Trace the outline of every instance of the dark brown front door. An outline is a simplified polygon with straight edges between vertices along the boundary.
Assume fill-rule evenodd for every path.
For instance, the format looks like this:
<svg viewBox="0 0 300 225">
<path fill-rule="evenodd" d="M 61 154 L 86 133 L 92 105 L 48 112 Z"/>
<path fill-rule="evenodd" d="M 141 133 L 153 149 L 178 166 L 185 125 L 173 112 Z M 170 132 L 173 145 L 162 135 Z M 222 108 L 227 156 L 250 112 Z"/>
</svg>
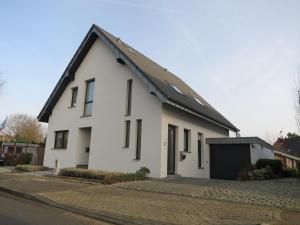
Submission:
<svg viewBox="0 0 300 225">
<path fill-rule="evenodd" d="M 168 128 L 168 154 L 167 171 L 168 175 L 174 175 L 175 173 L 175 155 L 176 137 L 176 127 L 174 126 L 169 125 Z"/>
</svg>

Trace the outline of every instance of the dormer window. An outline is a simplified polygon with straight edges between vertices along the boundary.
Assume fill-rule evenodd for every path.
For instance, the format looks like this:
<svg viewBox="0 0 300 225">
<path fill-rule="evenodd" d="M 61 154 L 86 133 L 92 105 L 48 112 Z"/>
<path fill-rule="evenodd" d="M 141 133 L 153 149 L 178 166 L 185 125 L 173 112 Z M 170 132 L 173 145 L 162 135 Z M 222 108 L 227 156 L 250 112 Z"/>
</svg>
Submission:
<svg viewBox="0 0 300 225">
<path fill-rule="evenodd" d="M 197 101 L 199 104 L 204 105 L 198 98 L 193 97 L 195 101 Z"/>
<path fill-rule="evenodd" d="M 174 85 L 170 83 L 169 83 L 172 88 L 177 92 L 183 95 L 185 94 L 179 89 L 179 88 Z"/>
</svg>

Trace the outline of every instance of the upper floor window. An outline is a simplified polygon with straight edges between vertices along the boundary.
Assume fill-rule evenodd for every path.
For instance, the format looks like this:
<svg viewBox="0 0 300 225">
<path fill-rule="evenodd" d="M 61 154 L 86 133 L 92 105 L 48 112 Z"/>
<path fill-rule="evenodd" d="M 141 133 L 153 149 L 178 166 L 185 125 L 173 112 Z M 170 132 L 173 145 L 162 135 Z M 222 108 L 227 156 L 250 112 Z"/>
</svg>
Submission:
<svg viewBox="0 0 300 225">
<path fill-rule="evenodd" d="M 197 101 L 199 104 L 204 105 L 198 98 L 193 97 L 195 101 Z"/>
<path fill-rule="evenodd" d="M 184 151 L 186 152 L 190 152 L 190 130 L 186 129 L 184 129 Z"/>
<path fill-rule="evenodd" d="M 126 102 L 126 116 L 129 116 L 131 113 L 131 107 L 132 91 L 132 81 L 133 83 L 132 79 L 131 79 L 127 81 L 127 87 Z"/>
<path fill-rule="evenodd" d="M 183 95 L 185 94 L 178 88 L 178 87 L 173 84 L 169 83 L 170 86 L 177 92 Z"/>
<path fill-rule="evenodd" d="M 75 87 L 73 88 L 72 89 L 72 94 L 71 103 L 71 107 L 75 107 L 77 102 L 78 88 L 79 87 Z"/>
<path fill-rule="evenodd" d="M 57 149 L 65 149 L 67 148 L 68 136 L 68 131 L 66 130 L 64 131 L 56 131 L 55 134 L 55 139 L 54 148 Z"/>
<path fill-rule="evenodd" d="M 94 88 L 95 84 L 95 80 L 93 79 L 91 80 L 86 81 L 86 91 L 84 107 L 84 111 L 83 115 L 85 116 L 89 116 L 92 115 L 93 103 Z"/>
</svg>

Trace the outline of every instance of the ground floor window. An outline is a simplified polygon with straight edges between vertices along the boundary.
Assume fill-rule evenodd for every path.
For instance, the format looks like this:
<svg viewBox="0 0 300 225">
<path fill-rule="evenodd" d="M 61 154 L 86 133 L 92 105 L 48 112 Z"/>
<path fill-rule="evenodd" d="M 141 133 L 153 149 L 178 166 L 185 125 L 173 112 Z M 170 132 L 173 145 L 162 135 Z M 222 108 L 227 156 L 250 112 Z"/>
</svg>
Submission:
<svg viewBox="0 0 300 225">
<path fill-rule="evenodd" d="M 138 161 L 141 157 L 141 141 L 142 125 L 142 120 L 140 119 L 138 120 L 137 121 L 137 134 L 136 149 L 136 158 Z"/>
<path fill-rule="evenodd" d="M 125 139 L 124 147 L 127 148 L 129 147 L 130 135 L 130 121 L 128 120 L 126 121 L 125 122 L 125 137 L 124 141 Z"/>
<path fill-rule="evenodd" d="M 55 134 L 55 139 L 54 148 L 57 149 L 65 149 L 67 148 L 68 136 L 68 131 L 66 130 L 62 131 L 56 131 Z"/>
<path fill-rule="evenodd" d="M 202 134 L 198 133 L 198 168 L 202 168 Z"/>
</svg>

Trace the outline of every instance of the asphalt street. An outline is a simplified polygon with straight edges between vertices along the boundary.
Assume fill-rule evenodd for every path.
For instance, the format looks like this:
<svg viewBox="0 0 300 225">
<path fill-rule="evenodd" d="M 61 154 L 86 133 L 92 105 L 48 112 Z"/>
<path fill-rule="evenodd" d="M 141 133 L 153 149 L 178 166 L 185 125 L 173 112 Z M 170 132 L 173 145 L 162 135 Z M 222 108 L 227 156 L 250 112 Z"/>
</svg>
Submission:
<svg viewBox="0 0 300 225">
<path fill-rule="evenodd" d="M 31 201 L 26 200 L 3 193 L 0 192 L 0 225 L 95 225 L 109 225 L 108 223 L 100 222 L 102 221 L 95 220 L 69 212 L 41 204 Z"/>
</svg>

